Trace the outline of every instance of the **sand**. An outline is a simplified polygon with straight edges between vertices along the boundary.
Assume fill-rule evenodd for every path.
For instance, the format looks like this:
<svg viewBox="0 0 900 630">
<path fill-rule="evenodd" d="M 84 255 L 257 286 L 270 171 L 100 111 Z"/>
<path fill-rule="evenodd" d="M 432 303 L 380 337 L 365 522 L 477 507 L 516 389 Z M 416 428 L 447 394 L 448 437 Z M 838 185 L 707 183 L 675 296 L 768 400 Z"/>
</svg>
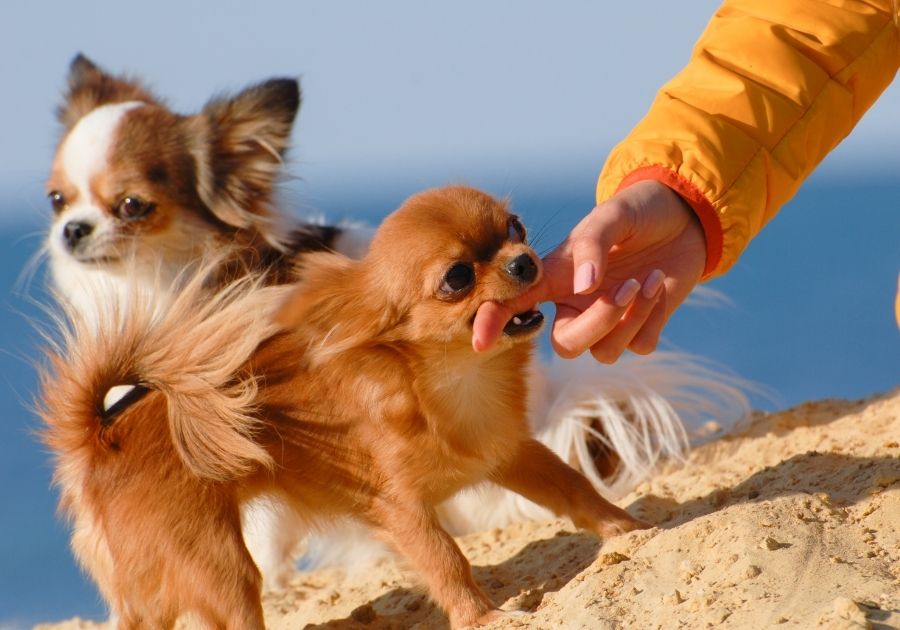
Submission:
<svg viewBox="0 0 900 630">
<path fill-rule="evenodd" d="M 568 522 L 529 523 L 461 538 L 460 543 L 486 592 L 504 609 L 526 611 L 494 624 L 490 628 L 750 628 L 900 628 L 900 391 L 866 401 L 821 401 L 775 414 L 755 416 L 742 430 L 695 449 L 685 465 L 668 465 L 619 503 L 658 527 L 601 541 L 575 531 Z M 269 629 L 448 628 L 445 618 L 415 585 L 414 576 L 388 559 L 372 567 L 349 572 L 333 569 L 298 575 L 288 590 L 267 596 L 264 604 Z M 102 627 L 73 620 L 39 628 L 61 630 Z"/>
</svg>

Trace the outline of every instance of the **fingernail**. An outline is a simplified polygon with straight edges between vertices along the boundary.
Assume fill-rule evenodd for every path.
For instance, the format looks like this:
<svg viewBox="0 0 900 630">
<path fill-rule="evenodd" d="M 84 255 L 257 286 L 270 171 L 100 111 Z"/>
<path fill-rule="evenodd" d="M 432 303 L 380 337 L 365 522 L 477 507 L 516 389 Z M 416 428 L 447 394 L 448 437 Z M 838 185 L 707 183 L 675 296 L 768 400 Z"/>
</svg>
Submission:
<svg viewBox="0 0 900 630">
<path fill-rule="evenodd" d="M 632 278 L 623 283 L 617 292 L 614 298 L 615 304 L 620 307 L 625 307 L 635 298 L 641 288 L 641 284 L 637 280 Z"/>
<path fill-rule="evenodd" d="M 654 298 L 659 292 L 663 285 L 665 279 L 665 275 L 661 270 L 657 269 L 650 273 L 643 283 L 642 293 L 645 298 L 650 299 Z"/>
<path fill-rule="evenodd" d="M 596 279 L 596 270 L 592 262 L 585 262 L 577 269 L 574 280 L 574 294 L 580 294 L 590 289 L 593 285 Z"/>
</svg>

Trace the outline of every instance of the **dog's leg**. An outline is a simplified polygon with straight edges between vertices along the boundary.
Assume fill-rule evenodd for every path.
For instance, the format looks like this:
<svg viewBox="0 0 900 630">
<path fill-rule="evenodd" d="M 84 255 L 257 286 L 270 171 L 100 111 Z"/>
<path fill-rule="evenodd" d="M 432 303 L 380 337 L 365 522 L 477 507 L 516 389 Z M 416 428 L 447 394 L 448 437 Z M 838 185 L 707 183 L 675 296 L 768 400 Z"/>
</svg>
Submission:
<svg viewBox="0 0 900 630">
<path fill-rule="evenodd" d="M 244 543 L 239 527 L 226 527 L 213 531 L 194 546 L 197 551 L 204 547 L 203 554 L 191 572 L 187 567 L 183 567 L 181 578 L 189 581 L 184 586 L 194 588 L 192 605 L 189 607 L 199 613 L 211 628 L 223 630 L 265 630 L 260 594 L 262 578 Z"/>
<path fill-rule="evenodd" d="M 492 479 L 497 483 L 551 510 L 556 514 L 570 517 L 576 526 L 592 531 L 602 538 L 637 529 L 648 528 L 648 524 L 635 518 L 600 496 L 584 476 L 566 464 L 546 446 L 536 440 L 530 439 L 521 443 L 514 458 L 493 474 Z"/>
<path fill-rule="evenodd" d="M 177 615 L 159 613 L 152 618 L 143 617 L 132 609 L 126 608 L 117 621 L 115 626 L 117 630 L 170 630 L 174 627 L 177 620 Z"/>
<path fill-rule="evenodd" d="M 217 592 L 209 585 L 203 585 L 204 600 L 191 608 L 205 623 L 206 627 L 218 630 L 265 630 L 264 617 L 259 592 L 259 580 L 250 580 L 238 576 L 220 579 L 222 592 Z M 237 569 L 238 573 L 246 572 Z"/>
<path fill-rule="evenodd" d="M 393 498 L 380 501 L 371 509 L 371 515 L 384 537 L 412 566 L 424 580 L 432 596 L 448 614 L 452 628 L 481 625 L 500 618 L 505 613 L 496 608 L 474 580 L 469 563 L 453 539 L 440 525 L 433 510 L 423 504 L 409 503 L 404 504 Z"/>
<path fill-rule="evenodd" d="M 198 497 L 198 512 L 184 515 L 175 513 L 169 518 L 156 518 L 160 513 L 148 516 L 143 523 L 148 527 L 140 536 L 121 535 L 117 530 L 109 540 L 115 561 L 115 608 L 120 612 L 118 630 L 144 629 L 149 630 L 171 630 L 180 614 L 191 612 L 199 616 L 207 627 L 222 630 L 265 630 L 260 596 L 261 576 L 243 541 L 237 507 L 217 511 L 211 501 L 201 501 L 208 497 Z"/>
<path fill-rule="evenodd" d="M 216 603 L 218 609 L 214 612 L 200 609 L 200 615 L 209 627 L 218 630 L 265 630 L 265 626 L 258 584 L 251 584 L 244 581 L 236 589 Z"/>
</svg>

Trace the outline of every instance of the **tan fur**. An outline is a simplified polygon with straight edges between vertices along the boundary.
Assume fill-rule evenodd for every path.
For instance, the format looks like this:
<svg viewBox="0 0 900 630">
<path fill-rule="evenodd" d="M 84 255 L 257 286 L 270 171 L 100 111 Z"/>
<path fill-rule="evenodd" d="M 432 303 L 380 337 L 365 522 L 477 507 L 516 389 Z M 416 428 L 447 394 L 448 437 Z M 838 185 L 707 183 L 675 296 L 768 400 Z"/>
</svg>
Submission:
<svg viewBox="0 0 900 630">
<path fill-rule="evenodd" d="M 96 339 L 81 329 L 55 361 L 55 374 L 44 379 L 47 442 L 58 455 L 58 478 L 68 510 L 95 532 L 77 552 L 127 626 L 169 627 L 178 614 L 192 609 L 219 627 L 260 628 L 258 575 L 241 541 L 238 505 L 261 494 L 281 496 L 311 522 L 348 515 L 369 525 L 416 569 L 455 627 L 488 622 L 500 614 L 474 581 L 468 562 L 438 521 L 433 506 L 463 488 L 488 480 L 519 492 L 603 537 L 644 525 L 600 497 L 585 479 L 528 434 L 524 373 L 529 363 L 535 327 L 504 338 L 494 351 L 477 355 L 470 349 L 471 320 L 482 301 L 511 299 L 530 284 L 509 275 L 507 263 L 524 253 L 537 260 L 526 244 L 508 239 L 510 216 L 504 205 L 477 191 L 459 187 L 426 192 L 413 198 L 382 224 L 369 254 L 359 263 L 324 253 L 309 266 L 276 318 L 292 330 L 274 334 L 272 325 L 260 323 L 283 293 L 242 282 L 210 306 L 198 292 L 184 292 L 169 313 L 122 325 Z M 103 427 L 96 404 L 112 384 L 145 382 L 151 390 Z M 473 264 L 476 281 L 469 291 L 450 296 L 440 291 L 445 272 L 459 260 Z M 205 446 L 207 431 L 215 435 L 213 448 Z"/>
<path fill-rule="evenodd" d="M 53 354 L 53 374 L 43 374 L 43 416 L 48 424 L 43 437 L 57 455 L 55 479 L 62 490 L 61 507 L 75 522 L 72 543 L 77 557 L 92 574 L 124 629 L 155 621 L 168 627 L 182 610 L 194 610 L 215 627 L 248 628 L 261 618 L 258 602 L 259 575 L 242 543 L 237 505 L 222 498 L 231 480 L 272 464 L 270 456 L 254 440 L 259 421 L 255 415 L 256 384 L 250 379 L 236 379 L 236 373 L 261 341 L 274 331 L 265 316 L 267 304 L 274 304 L 283 289 L 262 289 L 258 281 L 246 280 L 231 285 L 210 300 L 204 288 L 205 273 L 198 273 L 164 309 L 135 293 L 129 304 L 111 304 L 98 326 L 80 319 L 78 313 L 68 313 L 75 323 L 64 331 L 61 348 Z M 103 426 L 101 410 L 104 395 L 112 385 L 141 383 L 151 392 L 127 409 L 127 420 Z M 206 528 L 209 538 L 197 539 L 182 520 L 192 509 L 215 521 Z M 210 581 L 207 566 L 211 559 L 230 570 Z M 246 301 L 251 294 L 255 309 L 248 309 Z M 106 299 L 101 286 L 97 298 Z"/>
<path fill-rule="evenodd" d="M 308 251 L 336 248 L 351 254 L 368 238 L 368 230 L 300 222 L 281 211 L 273 201 L 301 97 L 298 82 L 292 78 L 267 80 L 229 96 L 219 95 L 193 116 L 172 111 L 135 79 L 107 73 L 80 54 L 71 63 L 65 99 L 58 111 L 64 129 L 47 185 L 55 215 L 46 242 L 53 282 L 62 295 L 89 313 L 99 304 L 161 285 L 201 259 L 219 255 L 220 267 L 208 274 L 212 290 L 248 273 L 265 274 L 267 284 L 292 282 L 294 261 Z M 243 519 L 257 526 L 248 532 L 250 546 L 264 576 L 266 588 L 278 587 L 293 570 L 291 552 L 304 532 L 287 509 L 276 507 L 268 511 L 253 504 L 242 506 Z M 102 161 L 80 145 L 77 123 L 97 108 L 127 101 L 138 101 L 117 120 L 102 145 Z M 125 198 L 141 200 L 150 210 L 138 217 L 122 211 Z M 71 242 L 66 227 L 80 223 L 90 227 L 87 234 Z M 97 163 L 90 173 L 66 172 L 74 164 Z M 105 299 L 97 294 L 97 277 L 107 278 Z M 82 157 L 68 151 L 72 139 Z M 157 298 L 169 299 L 166 287 Z M 86 290 L 94 294 L 89 300 L 83 299 Z"/>
</svg>

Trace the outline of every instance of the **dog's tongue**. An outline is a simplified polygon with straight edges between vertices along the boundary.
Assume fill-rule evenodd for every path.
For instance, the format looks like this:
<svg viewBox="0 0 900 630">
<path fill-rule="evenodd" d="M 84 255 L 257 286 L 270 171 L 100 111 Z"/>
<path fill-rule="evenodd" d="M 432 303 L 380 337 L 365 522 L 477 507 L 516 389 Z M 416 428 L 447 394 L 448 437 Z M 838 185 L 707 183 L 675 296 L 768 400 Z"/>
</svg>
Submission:
<svg viewBox="0 0 900 630">
<path fill-rule="evenodd" d="M 478 307 L 473 324 L 473 346 L 477 353 L 491 347 L 503 333 L 504 328 L 514 315 L 510 309 L 496 302 L 485 302 Z"/>
</svg>

